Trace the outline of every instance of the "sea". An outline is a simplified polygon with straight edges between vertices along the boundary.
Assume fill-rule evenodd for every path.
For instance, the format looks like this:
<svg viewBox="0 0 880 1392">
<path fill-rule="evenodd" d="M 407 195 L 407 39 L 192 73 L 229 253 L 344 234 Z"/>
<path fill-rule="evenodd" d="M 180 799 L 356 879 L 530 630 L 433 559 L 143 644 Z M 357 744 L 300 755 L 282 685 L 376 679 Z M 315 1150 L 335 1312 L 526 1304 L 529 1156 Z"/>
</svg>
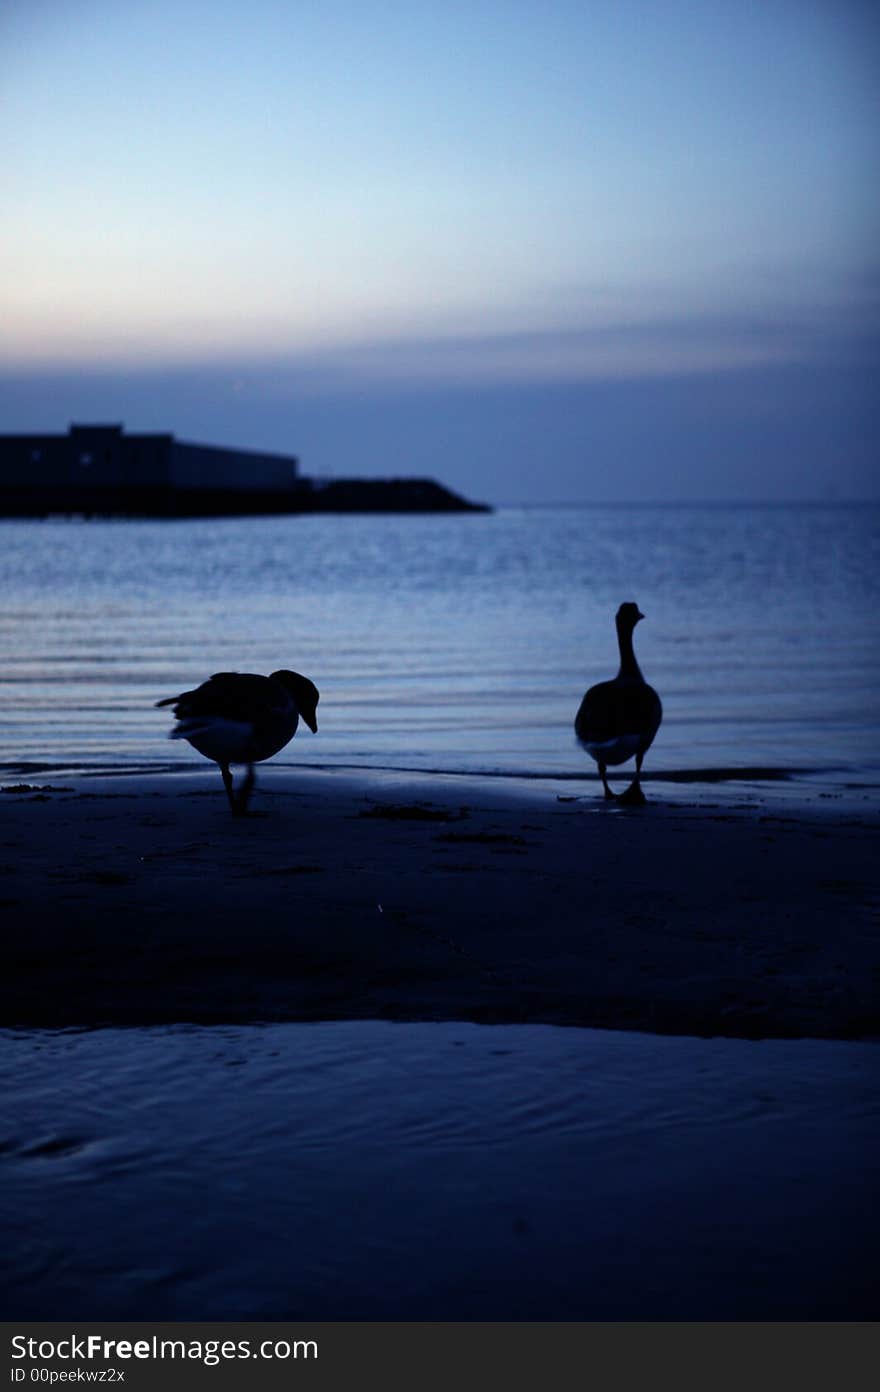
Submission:
<svg viewBox="0 0 880 1392">
<path fill-rule="evenodd" d="M 0 1303 L 8 1320 L 494 1320 L 876 1320 L 880 1222 L 875 1192 L 880 1130 L 876 1041 L 694 1039 L 548 1026 L 358 1020 L 308 1023 L 0 1031 Z M 663 700 L 664 720 L 645 764 L 648 798 L 876 810 L 880 773 L 880 507 L 828 505 L 499 508 L 491 514 L 303 517 L 170 522 L 63 519 L 0 522 L 1 788 L 127 772 L 177 773 L 206 766 L 185 743 L 168 741 L 169 715 L 154 704 L 221 671 L 301 670 L 321 689 L 318 736 L 302 730 L 272 766 L 461 778 L 596 797 L 596 772 L 573 738 L 573 717 L 585 688 L 617 671 L 614 613 L 623 599 L 640 604 L 636 657 Z"/>
<path fill-rule="evenodd" d="M 490 778 L 595 781 L 596 768 L 574 741 L 573 718 L 585 689 L 618 669 L 614 614 L 622 600 L 635 600 L 646 617 L 636 630 L 636 657 L 664 703 L 663 723 L 645 763 L 645 780 L 662 782 L 664 796 L 714 794 L 719 781 L 787 796 L 875 796 L 880 780 L 880 506 L 876 505 L 503 507 L 489 514 L 304 516 L 186 521 L 59 520 L 0 522 L 0 571 L 4 600 L 0 623 L 0 776 L 205 767 L 187 744 L 167 740 L 170 718 L 154 704 L 221 671 L 299 670 L 313 679 L 321 692 L 318 738 L 303 733 L 274 759 L 273 766 L 415 771 Z"/>
</svg>

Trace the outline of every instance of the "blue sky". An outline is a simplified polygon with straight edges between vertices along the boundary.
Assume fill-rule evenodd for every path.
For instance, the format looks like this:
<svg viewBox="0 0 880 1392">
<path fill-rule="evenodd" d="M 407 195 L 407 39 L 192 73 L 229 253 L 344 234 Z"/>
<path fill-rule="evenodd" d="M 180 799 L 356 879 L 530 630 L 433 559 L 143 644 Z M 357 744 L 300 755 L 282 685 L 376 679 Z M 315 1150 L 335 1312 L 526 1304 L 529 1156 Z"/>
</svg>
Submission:
<svg viewBox="0 0 880 1392">
<path fill-rule="evenodd" d="M 308 473 L 430 473 L 489 500 L 877 496 L 880 9 L 854 0 L 477 0 L 446 4 L 368 0 L 9 0 L 0 9 L 0 90 L 3 138 L 0 429 L 65 429 L 70 419 L 124 420 L 130 428 L 168 428 L 185 438 L 298 452 Z"/>
</svg>

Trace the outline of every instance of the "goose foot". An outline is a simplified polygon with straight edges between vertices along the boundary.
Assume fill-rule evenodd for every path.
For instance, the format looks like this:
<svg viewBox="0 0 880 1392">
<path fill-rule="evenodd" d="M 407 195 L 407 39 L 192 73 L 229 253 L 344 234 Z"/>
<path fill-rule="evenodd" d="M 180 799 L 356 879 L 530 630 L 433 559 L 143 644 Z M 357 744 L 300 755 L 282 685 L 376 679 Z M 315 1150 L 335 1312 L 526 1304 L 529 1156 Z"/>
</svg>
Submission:
<svg viewBox="0 0 880 1392">
<path fill-rule="evenodd" d="M 646 803 L 646 799 L 640 784 L 636 779 L 622 794 L 617 795 L 619 801 L 623 804 L 633 806 L 641 806 Z"/>
</svg>

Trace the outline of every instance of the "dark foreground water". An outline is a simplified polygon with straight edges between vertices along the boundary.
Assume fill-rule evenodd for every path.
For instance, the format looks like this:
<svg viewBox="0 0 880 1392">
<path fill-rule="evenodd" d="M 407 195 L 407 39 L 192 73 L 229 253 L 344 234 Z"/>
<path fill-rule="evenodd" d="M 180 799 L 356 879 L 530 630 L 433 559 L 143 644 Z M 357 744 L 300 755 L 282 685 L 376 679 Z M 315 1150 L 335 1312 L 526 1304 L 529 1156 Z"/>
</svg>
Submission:
<svg viewBox="0 0 880 1392">
<path fill-rule="evenodd" d="M 0 522 L 2 776 L 58 768 L 185 767 L 199 759 L 187 745 L 166 740 L 170 717 L 153 703 L 222 670 L 299 669 L 314 679 L 322 692 L 318 738 L 303 730 L 275 762 L 567 778 L 596 772 L 573 740 L 572 719 L 585 686 L 615 673 L 617 661 L 613 616 L 621 599 L 634 598 L 647 616 L 635 634 L 639 660 L 664 702 L 664 722 L 646 764 L 649 776 L 696 775 L 690 793 L 702 783 L 701 771 L 774 769 L 830 793 L 880 785 L 880 595 L 880 508 L 836 506 L 516 508 L 475 516 L 325 516 L 173 522 Z"/>
<path fill-rule="evenodd" d="M 880 1213 L 875 1201 L 880 1129 L 875 1046 L 853 1043 L 696 1040 L 537 1026 L 407 1025 L 348 1023 L 237 1028 L 6 1033 L 2 1038 L 0 1159 L 5 1318 L 78 1319 L 866 1319 L 880 1314 L 876 1277 Z"/>
</svg>

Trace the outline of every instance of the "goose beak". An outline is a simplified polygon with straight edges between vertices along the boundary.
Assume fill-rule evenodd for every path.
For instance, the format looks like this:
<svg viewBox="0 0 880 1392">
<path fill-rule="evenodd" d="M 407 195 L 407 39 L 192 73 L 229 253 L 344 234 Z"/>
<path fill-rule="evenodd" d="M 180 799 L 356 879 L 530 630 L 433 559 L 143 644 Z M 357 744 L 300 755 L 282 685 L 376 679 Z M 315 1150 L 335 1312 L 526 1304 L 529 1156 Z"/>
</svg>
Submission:
<svg viewBox="0 0 880 1392">
<path fill-rule="evenodd" d="M 302 712 L 302 716 L 305 722 L 313 733 L 317 733 L 318 726 L 317 725 L 316 713 L 312 712 Z"/>
</svg>

